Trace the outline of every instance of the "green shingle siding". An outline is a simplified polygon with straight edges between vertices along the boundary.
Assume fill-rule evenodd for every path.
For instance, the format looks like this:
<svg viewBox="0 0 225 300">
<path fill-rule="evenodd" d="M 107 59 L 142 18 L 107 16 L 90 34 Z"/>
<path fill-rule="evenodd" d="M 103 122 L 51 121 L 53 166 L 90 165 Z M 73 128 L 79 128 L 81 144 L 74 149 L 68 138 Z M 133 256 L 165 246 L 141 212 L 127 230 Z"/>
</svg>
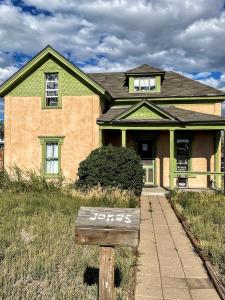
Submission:
<svg viewBox="0 0 225 300">
<path fill-rule="evenodd" d="M 92 95 L 94 94 L 91 89 L 90 89 L 73 75 L 71 74 L 52 59 L 48 59 L 48 60 L 44 62 L 41 66 L 32 73 L 9 93 L 10 96 L 21 96 L 30 97 L 37 96 L 44 97 L 45 82 L 45 78 L 44 73 L 59 73 L 59 94 L 62 96 L 75 96 Z"/>
</svg>

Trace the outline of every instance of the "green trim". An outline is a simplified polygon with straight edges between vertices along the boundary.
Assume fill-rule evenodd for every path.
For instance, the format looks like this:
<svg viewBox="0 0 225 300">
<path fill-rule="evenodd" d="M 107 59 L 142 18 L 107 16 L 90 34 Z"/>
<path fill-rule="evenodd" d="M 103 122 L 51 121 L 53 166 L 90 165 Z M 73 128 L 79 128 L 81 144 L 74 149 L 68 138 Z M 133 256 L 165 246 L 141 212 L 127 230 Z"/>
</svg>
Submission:
<svg viewBox="0 0 225 300">
<path fill-rule="evenodd" d="M 61 82 L 61 78 L 59 70 L 52 70 L 52 69 L 47 72 L 44 72 L 43 75 L 44 88 L 42 89 L 41 96 L 41 108 L 44 109 L 61 109 L 62 107 L 62 91 Z M 46 74 L 50 74 L 49 73 L 53 74 L 53 73 L 58 75 L 58 102 L 57 106 L 47 106 L 46 103 L 46 97 L 45 93 L 46 85 Z"/>
<path fill-rule="evenodd" d="M 161 76 L 157 76 L 155 77 L 156 83 L 156 92 L 160 93 L 161 91 Z"/>
<path fill-rule="evenodd" d="M 144 98 L 153 102 L 168 101 L 174 101 L 175 103 L 178 101 L 185 101 L 188 103 L 191 101 L 195 100 L 202 101 L 216 102 L 221 101 L 219 102 L 225 101 L 225 96 L 221 96 L 217 95 L 213 96 L 208 96 L 190 97 L 154 97 L 152 99 L 150 95 L 149 95 L 145 97 L 142 96 L 133 98 L 131 97 L 121 98 L 115 98 L 115 103 L 119 103 L 123 104 L 126 102 L 136 102 L 141 100 Z M 196 101 L 195 103 L 197 104 Z"/>
<path fill-rule="evenodd" d="M 175 169 L 177 172 L 177 139 L 189 139 L 190 141 L 190 150 L 188 162 L 188 167 L 189 171 L 192 171 L 193 159 L 192 154 L 193 146 L 193 142 L 194 136 L 189 134 L 186 135 L 182 134 L 183 135 L 179 134 L 175 134 Z"/>
<path fill-rule="evenodd" d="M 216 172 L 220 172 L 220 168 L 221 164 L 220 163 L 221 145 L 221 131 L 217 131 L 215 135 L 214 136 L 214 152 L 215 150 L 214 159 L 214 171 Z M 221 177 L 219 176 L 214 176 L 215 184 L 216 188 L 221 188 Z"/>
<path fill-rule="evenodd" d="M 131 74 L 133 75 L 125 74 L 128 76 L 129 80 L 128 79 L 129 84 L 128 91 L 129 89 L 129 93 L 137 93 L 135 94 L 142 93 L 150 93 L 148 94 L 155 93 L 159 93 L 161 90 L 161 76 L 159 75 L 153 74 L 149 74 L 145 73 L 143 74 Z M 151 91 L 150 90 L 146 91 L 135 91 L 134 88 L 134 79 L 137 78 L 142 78 L 144 77 L 151 77 L 155 78 L 155 89 Z"/>
<path fill-rule="evenodd" d="M 32 59 L 19 70 L 12 76 L 0 86 L 0 96 L 3 97 L 8 93 L 32 71 L 36 68 L 38 64 L 50 56 L 52 56 L 60 62 L 70 70 L 81 78 L 85 82 L 92 86 L 95 90 L 104 95 L 106 92 L 106 90 L 94 81 L 86 74 L 83 72 L 77 67 L 70 62 L 62 55 L 55 50 L 50 46 L 47 46 Z"/>
<path fill-rule="evenodd" d="M 174 152 L 174 130 L 170 130 L 170 149 L 169 166 L 169 185 L 171 190 L 175 189 L 174 188 L 174 173 L 175 172 L 174 165 L 175 167 L 174 159 L 175 161 Z"/>
<path fill-rule="evenodd" d="M 122 147 L 126 147 L 126 130 L 121 130 L 121 143 Z"/>
<path fill-rule="evenodd" d="M 156 111 L 160 117 L 160 118 L 165 117 L 171 120 L 174 120 L 174 118 L 169 114 L 163 110 L 159 107 L 155 105 L 150 102 L 145 101 L 147 100 L 143 100 L 129 108 L 124 112 L 118 116 L 117 116 L 116 120 L 124 119 L 127 118 L 140 109 L 145 106 L 146 107 L 150 109 L 148 110 L 152 112 L 155 114 Z"/>
<path fill-rule="evenodd" d="M 63 143 L 64 139 L 64 137 L 63 136 L 49 137 L 45 137 L 39 136 L 41 137 L 37 137 L 40 139 L 40 143 L 42 147 L 42 163 L 41 172 L 42 176 L 46 177 L 47 178 L 57 178 L 60 176 L 61 172 L 61 147 Z M 46 171 L 46 144 L 51 142 L 58 143 L 58 172 L 55 174 L 47 174 Z"/>
<path fill-rule="evenodd" d="M 129 76 L 129 93 L 134 93 L 134 77 Z"/>
<path fill-rule="evenodd" d="M 201 130 L 216 130 L 216 129 L 220 130 L 224 129 L 224 125 L 217 125 L 217 124 L 209 126 L 205 125 L 196 125 L 198 126 L 191 125 L 187 125 L 184 127 L 177 127 L 176 125 L 172 126 L 164 126 L 160 125 L 152 126 L 138 126 L 128 125 L 124 126 L 118 125 L 103 125 L 99 124 L 99 126 L 103 129 L 112 129 L 131 130 L 152 130 L 156 131 L 161 130 Z"/>
<path fill-rule="evenodd" d="M 174 176 L 175 177 L 176 177 L 175 175 L 178 175 L 176 174 L 181 175 L 224 175 L 225 173 L 225 172 L 212 172 L 208 171 L 210 172 L 198 171 L 185 171 L 187 172 L 181 171 L 174 171 Z"/>
</svg>

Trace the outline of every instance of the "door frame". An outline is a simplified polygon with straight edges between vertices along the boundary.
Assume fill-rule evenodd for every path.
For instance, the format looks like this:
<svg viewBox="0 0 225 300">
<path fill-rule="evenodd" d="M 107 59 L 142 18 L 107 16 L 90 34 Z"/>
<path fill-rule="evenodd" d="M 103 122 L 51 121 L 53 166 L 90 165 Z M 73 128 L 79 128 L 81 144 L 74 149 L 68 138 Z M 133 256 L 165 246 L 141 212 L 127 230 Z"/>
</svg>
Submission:
<svg viewBox="0 0 225 300">
<path fill-rule="evenodd" d="M 155 135 L 153 136 L 144 136 L 136 138 L 136 149 L 138 152 L 138 143 L 142 141 L 151 141 L 152 143 L 153 159 L 152 158 L 153 164 L 153 184 L 144 184 L 145 187 L 150 186 L 157 186 L 157 175 L 156 177 L 157 171 L 156 166 L 157 166 L 156 162 L 157 148 L 157 140 Z M 148 159 L 147 159 L 145 160 L 150 160 Z"/>
</svg>

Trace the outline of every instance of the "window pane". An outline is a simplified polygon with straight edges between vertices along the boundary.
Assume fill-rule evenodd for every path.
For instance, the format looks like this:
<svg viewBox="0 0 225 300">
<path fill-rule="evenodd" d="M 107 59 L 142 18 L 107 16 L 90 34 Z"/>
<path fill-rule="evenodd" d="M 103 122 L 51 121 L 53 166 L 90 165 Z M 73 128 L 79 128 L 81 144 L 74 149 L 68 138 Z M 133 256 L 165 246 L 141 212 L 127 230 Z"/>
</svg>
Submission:
<svg viewBox="0 0 225 300">
<path fill-rule="evenodd" d="M 58 174 L 59 170 L 58 152 L 58 143 L 56 142 L 47 142 L 46 145 L 46 174 Z"/>
<path fill-rule="evenodd" d="M 47 74 L 46 75 L 46 80 L 49 81 L 57 81 L 58 79 L 58 74 L 49 73 Z"/>
<path fill-rule="evenodd" d="M 53 156 L 53 149 L 52 144 L 46 144 L 46 158 L 52 158 Z"/>
<path fill-rule="evenodd" d="M 139 79 L 134 79 L 134 89 L 135 91 L 139 91 Z"/>
<path fill-rule="evenodd" d="M 46 173 L 49 174 L 58 174 L 58 160 L 47 160 L 46 163 Z"/>
<path fill-rule="evenodd" d="M 46 146 L 46 157 L 47 159 L 58 158 L 58 143 L 47 143 Z"/>
<path fill-rule="evenodd" d="M 190 140 L 188 139 L 177 139 L 177 170 L 180 171 L 188 171 L 189 160 L 190 156 Z"/>
<path fill-rule="evenodd" d="M 47 73 L 49 74 L 46 74 L 46 92 L 45 90 L 46 98 L 46 106 L 57 106 L 58 104 L 58 74 L 51 73 Z"/>
<path fill-rule="evenodd" d="M 49 106 L 57 106 L 58 104 L 58 97 L 47 97 L 46 100 L 46 105 Z"/>
<path fill-rule="evenodd" d="M 58 158 L 58 144 L 53 144 L 53 156 L 54 158 Z"/>
<path fill-rule="evenodd" d="M 46 89 L 48 90 L 51 89 L 49 90 L 54 89 L 58 89 L 58 82 L 53 82 L 47 81 L 46 84 Z"/>
<path fill-rule="evenodd" d="M 156 86 L 155 82 L 155 78 L 150 78 L 150 90 L 155 90 Z"/>
<path fill-rule="evenodd" d="M 47 91 L 46 92 L 46 96 L 49 97 L 53 96 L 56 97 L 58 96 L 58 90 L 52 90 L 54 91 L 49 90 Z"/>
</svg>

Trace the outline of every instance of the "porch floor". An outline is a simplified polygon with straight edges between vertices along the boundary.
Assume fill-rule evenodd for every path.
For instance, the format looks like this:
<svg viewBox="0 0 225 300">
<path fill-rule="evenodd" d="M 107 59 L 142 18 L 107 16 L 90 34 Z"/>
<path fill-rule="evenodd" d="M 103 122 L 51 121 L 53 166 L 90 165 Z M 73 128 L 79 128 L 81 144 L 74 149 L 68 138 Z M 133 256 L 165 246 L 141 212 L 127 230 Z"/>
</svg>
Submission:
<svg viewBox="0 0 225 300">
<path fill-rule="evenodd" d="M 142 196 L 141 201 L 141 216 L 139 253 L 137 271 L 137 279 L 135 295 L 135 300 L 160 299 L 205 300 L 218 300 L 220 299 L 210 280 L 201 260 L 195 251 L 182 226 L 179 222 L 165 196 Z"/>
</svg>

